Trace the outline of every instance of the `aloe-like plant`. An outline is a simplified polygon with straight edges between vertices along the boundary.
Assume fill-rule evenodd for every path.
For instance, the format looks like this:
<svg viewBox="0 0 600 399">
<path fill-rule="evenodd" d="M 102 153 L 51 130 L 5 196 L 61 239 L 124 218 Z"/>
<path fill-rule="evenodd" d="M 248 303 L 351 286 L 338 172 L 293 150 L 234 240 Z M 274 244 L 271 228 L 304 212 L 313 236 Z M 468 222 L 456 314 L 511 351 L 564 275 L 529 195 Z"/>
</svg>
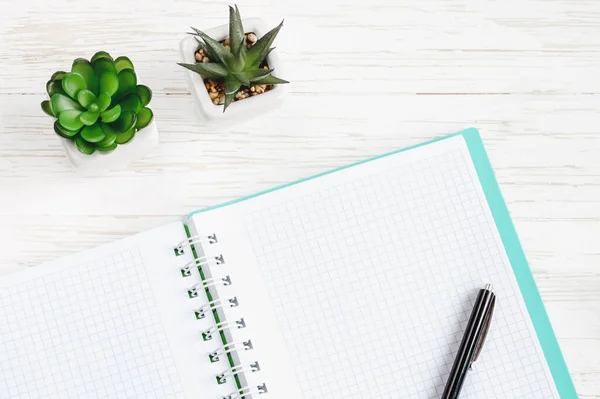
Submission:
<svg viewBox="0 0 600 399">
<path fill-rule="evenodd" d="M 137 84 L 137 78 L 132 61 L 124 56 L 113 59 L 107 52 L 99 51 L 89 60 L 82 58 L 75 59 L 70 72 L 56 71 L 47 83 L 46 89 L 50 99 L 42 102 L 41 107 L 45 113 L 56 118 L 53 129 L 59 136 L 73 141 L 80 152 L 89 155 L 97 151 L 108 152 L 116 149 L 118 145 L 128 143 L 134 136 L 137 131 L 147 126 L 153 120 L 153 112 L 147 107 L 152 97 L 152 91 L 146 86 Z"/>
<path fill-rule="evenodd" d="M 224 84 L 225 95 L 223 113 L 234 100 L 236 95 L 244 86 L 259 85 L 272 85 L 290 83 L 273 75 L 273 69 L 261 67 L 269 53 L 274 50 L 271 46 L 283 24 L 283 21 L 276 27 L 258 39 L 252 47 L 247 48 L 245 34 L 239 10 L 236 4 L 235 8 L 229 7 L 230 18 L 229 25 L 229 50 L 220 42 L 212 38 L 203 32 L 193 27 L 194 32 L 189 33 L 195 37 L 201 47 L 208 56 L 211 62 L 205 62 L 192 64 L 180 63 L 178 64 L 206 78 L 215 80 Z"/>
</svg>

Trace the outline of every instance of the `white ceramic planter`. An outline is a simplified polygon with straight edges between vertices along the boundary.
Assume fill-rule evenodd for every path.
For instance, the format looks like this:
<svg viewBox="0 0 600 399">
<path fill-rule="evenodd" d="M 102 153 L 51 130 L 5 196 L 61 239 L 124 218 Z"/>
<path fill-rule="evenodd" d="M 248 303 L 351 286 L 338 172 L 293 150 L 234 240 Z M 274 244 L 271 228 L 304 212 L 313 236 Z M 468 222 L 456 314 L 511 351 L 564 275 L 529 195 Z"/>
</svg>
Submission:
<svg viewBox="0 0 600 399">
<path fill-rule="evenodd" d="M 61 141 L 67 157 L 75 168 L 82 171 L 98 173 L 104 171 L 114 170 L 122 168 L 134 161 L 143 157 L 158 144 L 158 131 L 156 123 L 154 119 L 148 126 L 138 131 L 130 142 L 126 144 L 120 145 L 112 152 L 107 152 L 96 151 L 90 155 L 86 155 L 80 152 L 75 145 L 74 141 L 58 136 Z"/>
<path fill-rule="evenodd" d="M 285 85 L 275 85 L 273 89 L 267 92 L 241 100 L 233 102 L 228 108 L 226 112 L 223 112 L 223 105 L 217 105 L 213 104 L 204 85 L 202 78 L 199 74 L 188 70 L 184 70 L 193 96 L 196 100 L 199 107 L 201 119 L 208 123 L 217 121 L 231 123 L 240 122 L 269 111 L 281 105 L 286 93 Z M 192 64 L 195 63 L 195 52 L 199 45 L 193 36 L 189 35 L 180 42 L 181 62 Z M 254 32 L 259 38 L 270 30 L 261 18 L 250 18 L 242 20 L 245 32 Z M 274 75 L 282 79 L 286 78 L 275 50 L 268 55 L 267 62 L 270 68 L 274 69 Z M 224 40 L 228 36 L 229 26 L 227 24 L 203 31 L 208 35 L 218 41 Z"/>
</svg>

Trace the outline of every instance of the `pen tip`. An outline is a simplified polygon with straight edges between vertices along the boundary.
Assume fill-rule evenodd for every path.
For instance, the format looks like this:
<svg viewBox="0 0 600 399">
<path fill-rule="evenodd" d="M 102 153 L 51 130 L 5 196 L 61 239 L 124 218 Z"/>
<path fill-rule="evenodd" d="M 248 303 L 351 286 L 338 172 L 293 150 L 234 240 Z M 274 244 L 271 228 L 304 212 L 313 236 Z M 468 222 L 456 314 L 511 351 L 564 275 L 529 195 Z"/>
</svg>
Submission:
<svg viewBox="0 0 600 399">
<path fill-rule="evenodd" d="M 485 284 L 484 289 L 489 291 L 493 291 L 493 285 L 488 283 L 489 284 Z"/>
</svg>

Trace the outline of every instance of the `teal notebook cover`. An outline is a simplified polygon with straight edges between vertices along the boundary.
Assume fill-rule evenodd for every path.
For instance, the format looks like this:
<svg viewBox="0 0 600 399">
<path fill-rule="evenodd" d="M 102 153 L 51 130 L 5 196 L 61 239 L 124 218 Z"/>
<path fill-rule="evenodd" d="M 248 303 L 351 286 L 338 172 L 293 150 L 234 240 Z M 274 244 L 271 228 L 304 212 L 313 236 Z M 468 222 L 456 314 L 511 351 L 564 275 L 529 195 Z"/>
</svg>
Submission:
<svg viewBox="0 0 600 399">
<path fill-rule="evenodd" d="M 277 190 L 281 189 L 348 168 L 415 148 L 457 136 L 463 136 L 465 140 L 499 233 L 520 289 L 550 370 L 561 399 L 578 399 L 577 394 L 538 290 L 499 187 L 479 133 L 474 127 L 463 131 L 358 162 L 277 187 L 234 200 L 192 212 L 188 216 L 233 204 Z"/>
</svg>

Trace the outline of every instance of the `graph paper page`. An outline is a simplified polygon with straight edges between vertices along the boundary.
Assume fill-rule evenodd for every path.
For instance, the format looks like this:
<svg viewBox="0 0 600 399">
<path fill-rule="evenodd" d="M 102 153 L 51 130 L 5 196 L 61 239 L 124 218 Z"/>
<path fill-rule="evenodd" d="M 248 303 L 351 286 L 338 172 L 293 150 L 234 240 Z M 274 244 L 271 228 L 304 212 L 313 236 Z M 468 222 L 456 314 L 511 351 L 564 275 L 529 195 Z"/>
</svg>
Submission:
<svg viewBox="0 0 600 399">
<path fill-rule="evenodd" d="M 475 171 L 464 139 L 459 136 L 362 164 L 231 205 L 195 215 L 193 221 L 216 232 L 229 261 L 226 273 L 231 277 L 246 320 L 257 341 L 255 356 L 265 363 L 263 378 L 279 389 L 278 381 L 297 382 L 301 398 L 380 398 L 439 399 L 478 291 L 486 283 L 493 283 L 498 299 L 489 337 L 477 365 L 464 386 L 461 398 L 555 398 L 559 397 Z"/>
<path fill-rule="evenodd" d="M 218 387 L 214 377 L 223 365 L 210 365 L 207 355 L 209 349 L 201 346 L 201 339 L 186 288 L 191 283 L 182 277 L 177 265 L 192 259 L 190 255 L 176 258 L 172 247 L 186 238 L 183 223 L 172 224 L 60 260 L 2 277 L 0 284 L 0 399 L 132 398 L 217 399 L 225 387 Z"/>
</svg>

